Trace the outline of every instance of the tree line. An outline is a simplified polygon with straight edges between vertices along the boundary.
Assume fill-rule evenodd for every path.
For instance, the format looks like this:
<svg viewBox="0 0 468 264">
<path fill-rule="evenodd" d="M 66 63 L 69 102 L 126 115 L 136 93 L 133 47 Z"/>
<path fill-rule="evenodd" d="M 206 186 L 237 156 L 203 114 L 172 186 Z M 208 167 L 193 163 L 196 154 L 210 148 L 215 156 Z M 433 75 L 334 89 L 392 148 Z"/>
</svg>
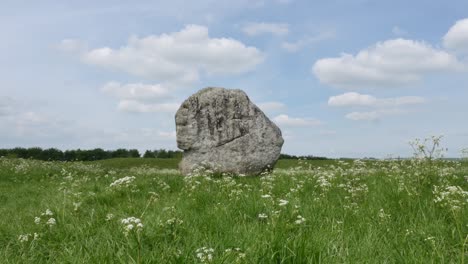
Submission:
<svg viewBox="0 0 468 264">
<path fill-rule="evenodd" d="M 0 157 L 32 159 L 51 161 L 91 161 L 115 158 L 182 158 L 182 151 L 176 150 L 168 150 L 162 149 L 150 150 L 146 150 L 142 156 L 137 149 L 127 149 L 121 148 L 114 150 L 106 150 L 98 148 L 87 150 L 78 149 L 74 150 L 67 150 L 63 151 L 56 148 L 51 148 L 43 149 L 39 147 L 23 148 L 18 147 L 11 149 L 0 149 Z M 298 156 L 285 154 L 281 154 L 279 158 L 282 159 L 294 159 L 317 160 L 325 160 L 328 158 L 308 155 L 309 156 Z"/>
<path fill-rule="evenodd" d="M 279 160 L 280 159 L 294 159 L 311 160 L 326 160 L 329 158 L 324 157 L 308 155 L 304 156 L 300 156 L 284 154 L 280 154 Z"/>
<path fill-rule="evenodd" d="M 74 150 L 67 150 L 63 151 L 56 148 L 43 149 L 38 147 L 25 148 L 18 147 L 11 149 L 0 149 L 0 157 L 31 159 L 54 161 L 90 161 L 114 158 L 141 158 L 140 152 L 136 149 L 127 149 L 121 148 L 114 150 L 105 150 L 98 148 L 87 150 L 78 149 Z M 154 151 L 147 150 L 143 156 L 145 158 L 173 158 L 181 156 L 181 151 L 175 151 L 162 149 L 160 150 L 152 150 Z"/>
</svg>

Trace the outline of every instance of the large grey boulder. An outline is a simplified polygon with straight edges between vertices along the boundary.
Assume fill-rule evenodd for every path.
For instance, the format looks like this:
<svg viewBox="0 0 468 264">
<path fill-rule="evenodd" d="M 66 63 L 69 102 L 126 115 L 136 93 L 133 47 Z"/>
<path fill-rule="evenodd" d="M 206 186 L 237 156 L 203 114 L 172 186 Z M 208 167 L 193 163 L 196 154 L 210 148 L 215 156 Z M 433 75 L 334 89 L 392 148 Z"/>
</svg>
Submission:
<svg viewBox="0 0 468 264">
<path fill-rule="evenodd" d="M 183 157 L 179 165 L 182 174 L 188 175 L 197 167 L 207 167 L 215 172 L 254 175 L 273 167 L 279 156 L 284 141 L 279 128 L 265 116 L 259 108 L 251 102 L 246 93 L 241 90 L 235 90 L 209 87 L 201 90 L 191 96 L 182 103 L 175 116 L 178 148 L 184 150 Z"/>
</svg>

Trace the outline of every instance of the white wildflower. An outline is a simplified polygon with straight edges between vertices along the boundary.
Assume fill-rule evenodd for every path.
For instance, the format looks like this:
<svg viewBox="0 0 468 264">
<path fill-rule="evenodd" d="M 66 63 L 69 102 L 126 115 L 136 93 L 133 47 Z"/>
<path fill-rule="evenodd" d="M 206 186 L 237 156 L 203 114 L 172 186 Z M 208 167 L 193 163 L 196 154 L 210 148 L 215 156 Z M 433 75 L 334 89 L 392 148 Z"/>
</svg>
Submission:
<svg viewBox="0 0 468 264">
<path fill-rule="evenodd" d="M 124 234 L 127 235 L 132 231 L 134 230 L 137 232 L 143 231 L 142 230 L 144 226 L 139 218 L 133 217 L 127 217 L 129 218 L 122 219 L 121 222 L 123 224 Z"/>
<path fill-rule="evenodd" d="M 56 221 L 55 218 L 49 218 L 47 222 L 46 221 L 46 225 L 49 225 L 51 227 L 55 225 L 56 225 Z"/>
<path fill-rule="evenodd" d="M 299 224 L 298 225 L 305 223 L 303 222 L 306 222 L 306 219 L 300 215 L 298 215 L 296 221 L 295 219 L 295 224 Z"/>
<path fill-rule="evenodd" d="M 382 209 L 384 208 L 380 209 L 378 213 L 378 217 L 383 220 L 390 218 L 392 216 L 389 214 L 385 213 L 384 209 Z"/>
<path fill-rule="evenodd" d="M 109 212 L 106 216 L 106 221 L 110 221 L 111 220 L 115 217 L 114 214 L 110 213 Z"/>
<path fill-rule="evenodd" d="M 133 176 L 127 176 L 116 180 L 112 183 L 110 185 L 111 189 L 113 186 L 114 188 L 125 187 L 129 187 L 133 182 L 136 178 Z"/>
<path fill-rule="evenodd" d="M 36 224 L 40 224 L 41 220 L 40 217 L 35 217 L 34 220 L 35 225 Z"/>
<path fill-rule="evenodd" d="M 279 206 L 286 206 L 289 202 L 289 201 L 282 199 L 280 199 L 279 202 Z"/>
<path fill-rule="evenodd" d="M 171 226 L 175 225 L 179 225 L 183 223 L 183 220 L 176 218 L 170 218 L 172 219 L 168 219 L 166 222 L 167 225 Z"/>
<path fill-rule="evenodd" d="M 262 220 L 265 219 L 269 218 L 267 217 L 269 216 L 264 213 L 260 213 L 259 215 L 258 213 L 258 218 Z"/>
<path fill-rule="evenodd" d="M 196 257 L 203 263 L 211 262 L 213 259 L 214 249 L 212 248 L 203 247 L 196 250 Z"/>
<path fill-rule="evenodd" d="M 29 234 L 25 234 L 23 235 L 19 235 L 18 239 L 20 243 L 24 243 L 29 241 L 29 238 L 33 235 Z"/>
<path fill-rule="evenodd" d="M 44 216 L 53 216 L 54 215 L 52 211 L 50 209 L 46 209 L 46 211 L 40 215 Z"/>
</svg>

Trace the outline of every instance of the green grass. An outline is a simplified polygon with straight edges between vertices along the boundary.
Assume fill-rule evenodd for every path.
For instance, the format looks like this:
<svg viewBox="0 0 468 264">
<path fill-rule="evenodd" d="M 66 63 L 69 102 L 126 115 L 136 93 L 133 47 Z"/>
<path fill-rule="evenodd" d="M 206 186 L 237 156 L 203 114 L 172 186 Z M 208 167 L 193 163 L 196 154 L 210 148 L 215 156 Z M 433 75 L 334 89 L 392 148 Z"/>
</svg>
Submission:
<svg viewBox="0 0 468 264">
<path fill-rule="evenodd" d="M 216 177 L 204 174 L 184 178 L 175 170 L 178 160 L 152 159 L 116 159 L 93 162 L 46 162 L 1 158 L 0 166 L 0 263 L 196 263 L 207 262 L 210 255 L 213 263 L 467 263 L 468 205 L 468 167 L 466 163 L 449 162 L 387 161 L 357 162 L 280 160 L 272 174 L 256 177 Z M 126 234 L 121 220 L 132 216 L 140 219 L 144 226 L 139 232 L 135 228 Z M 127 186 L 109 187 L 113 182 L 127 176 L 136 177 Z M 51 217 L 56 220 L 55 226 L 45 224 Z M 20 241 L 19 236 L 31 234 L 26 241 Z M 54 215 L 42 215 L 49 208 Z M 40 218 L 39 224 L 35 224 L 35 216 Z M 33 240 L 34 233 L 40 236 Z"/>
<path fill-rule="evenodd" d="M 168 169 L 177 169 L 180 159 L 170 158 L 172 159 L 148 158 L 114 158 L 112 159 L 108 159 L 97 161 L 90 162 L 86 162 L 86 164 L 98 164 L 106 168 L 117 168 L 119 169 L 135 167 L 144 166 L 155 168 Z M 298 160 L 289 159 L 287 160 L 280 160 L 276 163 L 275 168 L 286 168 L 297 167 L 299 162 Z M 319 166 L 328 165 L 336 162 L 333 160 L 312 160 L 306 162 L 313 166 Z"/>
<path fill-rule="evenodd" d="M 114 158 L 112 159 L 108 159 L 91 162 L 87 162 L 87 164 L 100 164 L 103 168 L 114 169 L 126 169 L 134 167 L 140 167 L 145 166 L 153 168 L 168 169 L 177 169 L 178 167 L 179 159 L 175 159 L 145 158 Z"/>
</svg>

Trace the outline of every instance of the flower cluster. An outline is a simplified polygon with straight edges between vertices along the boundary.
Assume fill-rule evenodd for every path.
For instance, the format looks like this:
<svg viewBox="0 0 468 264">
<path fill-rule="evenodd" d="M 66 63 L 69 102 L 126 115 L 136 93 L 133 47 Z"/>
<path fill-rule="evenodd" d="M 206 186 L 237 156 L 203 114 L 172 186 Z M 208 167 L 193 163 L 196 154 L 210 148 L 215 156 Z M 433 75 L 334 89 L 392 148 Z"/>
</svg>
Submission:
<svg viewBox="0 0 468 264">
<path fill-rule="evenodd" d="M 268 218 L 268 215 L 264 213 L 260 213 L 259 215 L 258 213 L 258 217 L 260 220 L 264 220 Z"/>
<path fill-rule="evenodd" d="M 295 219 L 295 224 L 301 225 L 302 224 L 306 222 L 306 219 L 300 215 L 298 215 L 296 221 Z"/>
<path fill-rule="evenodd" d="M 132 186 L 132 184 L 136 178 L 133 176 L 127 176 L 116 180 L 110 184 L 110 187 L 113 188 L 119 188 Z"/>
<path fill-rule="evenodd" d="M 18 236 L 18 239 L 20 243 L 24 243 L 30 241 L 30 240 L 35 241 L 33 240 L 38 240 L 40 236 L 38 233 L 32 233 L 34 234 L 27 233 L 29 234 L 23 234 Z"/>
<path fill-rule="evenodd" d="M 433 192 L 435 196 L 434 201 L 436 203 L 449 208 L 456 211 L 460 210 L 464 205 L 468 204 L 468 191 L 464 191 L 460 186 L 447 186 L 443 188 L 439 187 L 440 186 L 435 186 Z"/>
<path fill-rule="evenodd" d="M 56 219 L 52 216 L 54 216 L 54 214 L 50 209 L 46 209 L 46 211 L 39 216 L 36 216 L 34 219 L 34 223 L 37 225 L 42 224 L 40 223 L 44 222 L 46 226 L 52 227 L 56 225 Z"/>
<path fill-rule="evenodd" d="M 196 256 L 199 261 L 203 263 L 207 263 L 212 262 L 213 258 L 214 250 L 213 248 L 201 247 L 203 248 L 198 248 L 196 251 Z"/>
<path fill-rule="evenodd" d="M 142 231 L 144 226 L 139 218 L 133 217 L 129 217 L 121 220 L 121 222 L 123 226 L 123 231 L 126 236 L 130 233 L 133 232 L 137 232 L 137 233 Z"/>
</svg>

